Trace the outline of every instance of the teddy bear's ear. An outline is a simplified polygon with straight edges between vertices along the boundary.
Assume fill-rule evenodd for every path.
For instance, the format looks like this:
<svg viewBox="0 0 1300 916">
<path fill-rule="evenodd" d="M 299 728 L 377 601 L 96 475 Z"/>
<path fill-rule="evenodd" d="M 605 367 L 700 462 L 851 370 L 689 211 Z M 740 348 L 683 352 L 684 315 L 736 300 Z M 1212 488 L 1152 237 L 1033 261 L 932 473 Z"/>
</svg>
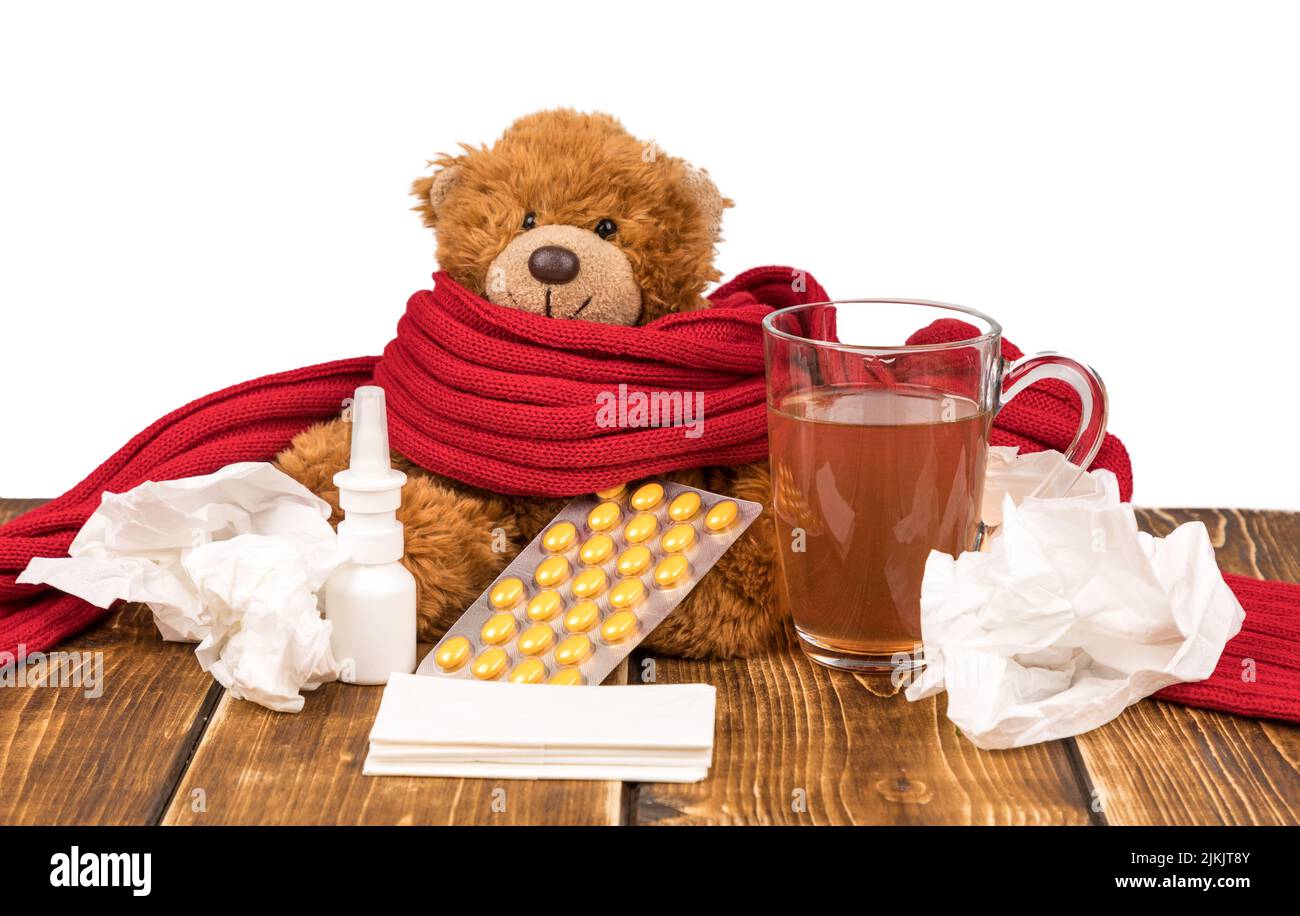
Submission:
<svg viewBox="0 0 1300 916">
<path fill-rule="evenodd" d="M 460 170 L 459 165 L 448 165 L 436 171 L 432 176 L 417 178 L 412 187 L 412 194 L 420 201 L 414 209 L 422 214 L 425 224 L 431 228 L 436 225 L 441 207 L 458 178 Z"/>
<path fill-rule="evenodd" d="M 721 223 L 724 209 L 733 206 L 733 202 L 723 197 L 706 171 L 686 163 L 685 184 L 688 193 L 696 202 L 701 212 L 709 222 L 714 242 L 721 241 Z"/>
</svg>

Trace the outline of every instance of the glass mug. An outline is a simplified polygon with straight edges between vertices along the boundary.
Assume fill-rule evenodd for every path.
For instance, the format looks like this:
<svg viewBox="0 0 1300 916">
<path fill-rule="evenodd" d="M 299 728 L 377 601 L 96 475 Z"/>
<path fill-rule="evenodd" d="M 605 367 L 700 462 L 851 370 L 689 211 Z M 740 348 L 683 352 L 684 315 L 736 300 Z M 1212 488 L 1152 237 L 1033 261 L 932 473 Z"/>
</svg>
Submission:
<svg viewBox="0 0 1300 916">
<path fill-rule="evenodd" d="M 1104 438 L 1107 404 L 1103 382 L 1090 367 L 1058 353 L 1035 353 L 1006 366 L 1001 356 L 1001 326 L 991 318 L 968 308 L 918 300 L 862 299 L 795 306 L 770 313 L 763 322 L 767 380 L 767 415 L 778 552 L 777 599 L 792 616 L 802 649 L 811 659 L 833 667 L 858 670 L 891 670 L 919 665 L 921 585 L 926 559 L 933 548 L 955 555 L 977 547 L 990 426 L 1000 408 L 1025 388 L 1046 378 L 1071 385 L 1082 401 L 1081 422 L 1065 455 L 1078 469 L 1089 466 Z"/>
</svg>

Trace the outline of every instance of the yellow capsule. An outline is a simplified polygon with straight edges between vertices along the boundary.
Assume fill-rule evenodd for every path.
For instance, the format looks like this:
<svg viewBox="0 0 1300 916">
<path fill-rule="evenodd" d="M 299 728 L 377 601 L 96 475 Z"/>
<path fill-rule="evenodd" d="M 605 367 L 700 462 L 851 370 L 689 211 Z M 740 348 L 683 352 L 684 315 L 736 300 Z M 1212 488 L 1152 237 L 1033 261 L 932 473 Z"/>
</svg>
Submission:
<svg viewBox="0 0 1300 916">
<path fill-rule="evenodd" d="M 537 622 L 548 621 L 557 615 L 563 608 L 563 602 L 559 593 L 549 588 L 541 591 L 529 601 L 525 611 L 526 616 L 531 620 Z"/>
<path fill-rule="evenodd" d="M 555 641 L 555 633 L 549 625 L 543 623 L 530 626 L 519 635 L 518 648 L 521 654 L 530 656 L 542 654 L 548 650 Z"/>
<path fill-rule="evenodd" d="M 648 568 L 653 558 L 649 549 L 641 544 L 625 550 L 620 556 L 616 564 L 616 569 L 621 577 L 638 576 Z"/>
<path fill-rule="evenodd" d="M 637 630 L 637 620 L 635 614 L 629 610 L 622 610 L 612 615 L 604 621 L 601 627 L 601 636 L 604 641 L 611 644 L 616 644 L 625 640 Z"/>
<path fill-rule="evenodd" d="M 586 635 L 576 634 L 568 637 L 559 643 L 555 650 L 554 656 L 556 663 L 562 666 L 573 666 L 580 665 L 592 653 L 592 645 L 590 640 Z"/>
<path fill-rule="evenodd" d="M 469 640 L 461 635 L 445 640 L 435 651 L 435 664 L 442 670 L 448 672 L 455 671 L 462 667 L 470 655 L 471 647 Z"/>
<path fill-rule="evenodd" d="M 508 641 L 516 633 L 516 620 L 512 613 L 503 612 L 495 614 L 488 619 L 483 625 L 480 632 L 480 636 L 483 642 L 489 645 L 497 645 Z"/>
<path fill-rule="evenodd" d="M 574 605 L 564 617 L 564 628 L 570 632 L 585 632 L 591 630 L 599 620 L 600 614 L 598 605 L 592 601 L 581 601 Z"/>
<path fill-rule="evenodd" d="M 646 541 L 655 535 L 658 530 L 658 521 L 654 515 L 647 513 L 639 513 L 628 522 L 624 530 L 624 538 L 631 544 L 636 544 Z"/>
<path fill-rule="evenodd" d="M 535 684 L 540 683 L 546 678 L 546 668 L 543 662 L 535 658 L 529 658 L 523 660 L 513 668 L 508 677 L 510 683 Z"/>
<path fill-rule="evenodd" d="M 546 683 L 556 685 L 577 686 L 585 684 L 585 680 L 582 674 L 575 668 L 570 667 L 568 668 L 562 668 L 556 671 Z"/>
<path fill-rule="evenodd" d="M 696 515 L 701 505 L 701 499 L 698 493 L 691 491 L 685 491 L 672 500 L 668 509 L 668 517 L 676 522 L 688 521 Z"/>
<path fill-rule="evenodd" d="M 614 609 L 622 609 L 634 607 L 645 598 L 645 587 L 641 580 L 636 578 L 626 578 L 619 581 L 610 592 L 609 603 Z"/>
<path fill-rule="evenodd" d="M 723 500 L 712 506 L 705 517 L 705 527 L 711 532 L 722 532 L 731 526 L 736 520 L 739 514 L 739 507 L 737 503 L 731 500 Z"/>
<path fill-rule="evenodd" d="M 525 586 L 521 579 L 513 576 L 499 581 L 493 588 L 489 596 L 490 603 L 499 610 L 503 610 L 514 607 L 523 597 L 525 593 Z"/>
<path fill-rule="evenodd" d="M 661 484 L 652 482 L 644 485 L 637 489 L 633 494 L 630 501 L 632 507 L 638 511 L 647 511 L 657 507 L 664 497 L 664 489 Z"/>
<path fill-rule="evenodd" d="M 500 677 L 508 663 L 509 657 L 503 649 L 493 647 L 485 650 L 474 660 L 471 670 L 474 677 L 481 680 L 493 680 Z"/>
<path fill-rule="evenodd" d="M 600 532 L 608 531 L 618 524 L 623 514 L 617 502 L 605 501 L 598 505 L 589 512 L 587 519 L 587 524 L 593 531 Z"/>
<path fill-rule="evenodd" d="M 668 553 L 679 553 L 688 549 L 693 545 L 696 539 L 695 528 L 689 524 L 676 524 L 666 531 L 660 542 L 662 550 Z"/>
<path fill-rule="evenodd" d="M 604 533 L 594 535 L 585 542 L 580 549 L 579 556 L 581 563 L 588 566 L 600 566 L 606 563 L 615 550 L 615 542 L 609 535 Z"/>
<path fill-rule="evenodd" d="M 559 585 L 568 580 L 571 570 L 569 562 L 564 556 L 551 556 L 540 562 L 534 572 L 534 580 L 540 587 L 547 588 Z"/>
<path fill-rule="evenodd" d="M 596 491 L 594 495 L 603 501 L 612 500 L 616 500 L 623 496 L 626 491 L 626 483 Z"/>
<path fill-rule="evenodd" d="M 571 547 L 577 538 L 577 528 L 572 522 L 564 521 L 551 526 L 544 534 L 542 540 L 542 546 L 547 553 L 563 553 Z"/>
<path fill-rule="evenodd" d="M 689 562 L 683 554 L 674 554 L 663 559 L 657 566 L 654 573 L 654 580 L 656 585 L 661 588 L 669 588 L 679 583 L 689 572 Z"/>
<path fill-rule="evenodd" d="M 602 568 L 598 567 L 589 567 L 580 572 L 573 578 L 571 586 L 574 596 L 580 599 L 596 598 L 606 590 L 608 580 Z"/>
</svg>

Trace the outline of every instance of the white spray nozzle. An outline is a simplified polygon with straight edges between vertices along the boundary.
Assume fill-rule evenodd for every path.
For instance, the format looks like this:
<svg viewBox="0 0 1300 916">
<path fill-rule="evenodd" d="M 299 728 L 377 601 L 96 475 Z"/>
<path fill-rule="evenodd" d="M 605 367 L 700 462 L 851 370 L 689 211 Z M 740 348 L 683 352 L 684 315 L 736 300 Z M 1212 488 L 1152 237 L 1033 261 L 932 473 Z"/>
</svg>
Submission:
<svg viewBox="0 0 1300 916">
<path fill-rule="evenodd" d="M 385 393 L 382 387 L 374 386 L 363 386 L 355 390 L 351 413 L 352 432 L 349 470 L 358 476 L 386 476 L 391 468 L 387 423 Z"/>
<path fill-rule="evenodd" d="M 339 503 L 346 516 L 338 529 L 341 544 L 354 562 L 372 564 L 398 561 L 403 553 L 403 531 L 394 513 L 400 505 L 400 492 L 407 476 L 391 467 L 388 437 L 385 391 L 379 386 L 363 386 L 355 390 L 351 413 L 351 440 L 350 467 L 334 475 L 334 483 L 339 489 Z"/>
</svg>

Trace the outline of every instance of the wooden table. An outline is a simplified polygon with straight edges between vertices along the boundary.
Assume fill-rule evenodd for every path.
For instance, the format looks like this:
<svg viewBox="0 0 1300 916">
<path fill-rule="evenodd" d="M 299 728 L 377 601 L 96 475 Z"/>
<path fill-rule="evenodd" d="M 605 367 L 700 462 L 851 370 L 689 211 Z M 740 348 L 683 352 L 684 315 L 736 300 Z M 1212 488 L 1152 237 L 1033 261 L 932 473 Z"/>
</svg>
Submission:
<svg viewBox="0 0 1300 916">
<path fill-rule="evenodd" d="M 1251 720 L 1145 700 L 1113 722 L 1078 738 L 1009 751 L 982 752 L 958 735 L 939 698 L 909 704 L 877 679 L 838 673 L 807 662 L 789 642 L 756 659 L 701 662 L 653 658 L 658 683 L 707 682 L 719 689 L 714 765 L 706 782 L 689 785 L 362 777 L 361 766 L 382 689 L 329 684 L 308 695 L 302 714 L 279 714 L 230 697 L 199 668 L 190 645 L 161 642 L 147 610 L 127 605 L 62 648 L 104 653 L 104 694 L 89 699 L 77 688 L 0 690 L 0 823 L 47 824 L 636 824 L 1295 824 L 1300 822 L 1300 726 Z M 1300 582 L 1300 513 L 1140 509 L 1143 527 L 1159 535 L 1192 518 L 1207 523 L 1224 570 Z M 40 502 L 0 500 L 0 521 Z M 634 655 L 629 671 L 638 677 L 648 660 Z"/>
</svg>

